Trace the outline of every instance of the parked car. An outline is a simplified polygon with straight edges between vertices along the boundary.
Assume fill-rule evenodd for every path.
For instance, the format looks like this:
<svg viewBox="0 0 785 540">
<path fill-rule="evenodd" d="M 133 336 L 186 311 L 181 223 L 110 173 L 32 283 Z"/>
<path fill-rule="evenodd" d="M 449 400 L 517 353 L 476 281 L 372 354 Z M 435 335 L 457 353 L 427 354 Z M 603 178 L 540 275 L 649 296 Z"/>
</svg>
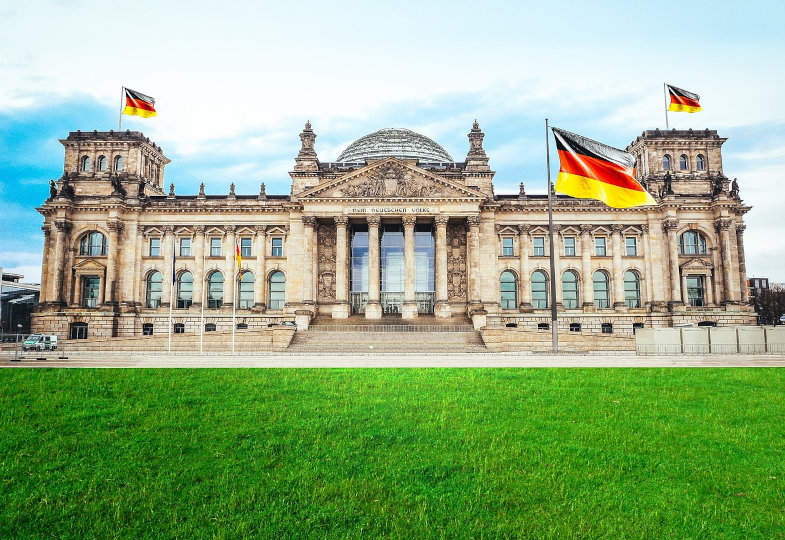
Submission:
<svg viewBox="0 0 785 540">
<path fill-rule="evenodd" d="M 22 351 L 34 350 L 38 351 L 53 350 L 57 350 L 58 338 L 56 335 L 32 334 L 22 343 Z"/>
</svg>

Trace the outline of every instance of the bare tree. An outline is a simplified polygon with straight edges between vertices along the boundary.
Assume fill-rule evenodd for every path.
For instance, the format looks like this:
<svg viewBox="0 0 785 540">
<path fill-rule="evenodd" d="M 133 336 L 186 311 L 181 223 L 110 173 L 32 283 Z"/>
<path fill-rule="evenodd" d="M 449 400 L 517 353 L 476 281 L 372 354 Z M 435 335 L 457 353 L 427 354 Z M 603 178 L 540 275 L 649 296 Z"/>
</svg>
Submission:
<svg viewBox="0 0 785 540">
<path fill-rule="evenodd" d="M 770 288 L 762 290 L 756 299 L 756 309 L 758 312 L 760 324 L 779 324 L 779 319 L 785 312 L 785 289 L 781 286 L 772 284 Z"/>
</svg>

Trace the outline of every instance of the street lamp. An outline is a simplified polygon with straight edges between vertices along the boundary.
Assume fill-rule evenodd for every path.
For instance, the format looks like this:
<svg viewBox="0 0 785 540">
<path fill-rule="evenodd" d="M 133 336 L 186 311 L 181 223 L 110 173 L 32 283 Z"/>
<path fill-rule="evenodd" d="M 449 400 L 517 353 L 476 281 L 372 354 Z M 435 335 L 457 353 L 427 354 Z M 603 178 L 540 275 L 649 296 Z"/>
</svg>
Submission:
<svg viewBox="0 0 785 540">
<path fill-rule="evenodd" d="M 23 324 L 17 324 L 17 332 L 16 337 L 17 347 L 15 347 L 15 356 L 13 361 L 20 361 L 18 357 L 19 347 L 21 347 L 21 345 L 19 345 L 19 335 L 21 331 L 22 325 Z"/>
</svg>

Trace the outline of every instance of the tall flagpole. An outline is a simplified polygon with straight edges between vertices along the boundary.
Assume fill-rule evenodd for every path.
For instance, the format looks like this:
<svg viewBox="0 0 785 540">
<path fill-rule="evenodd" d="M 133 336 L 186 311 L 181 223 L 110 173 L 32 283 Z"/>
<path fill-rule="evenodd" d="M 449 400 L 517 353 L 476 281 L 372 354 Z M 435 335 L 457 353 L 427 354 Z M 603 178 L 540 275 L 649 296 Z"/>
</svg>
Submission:
<svg viewBox="0 0 785 540">
<path fill-rule="evenodd" d="M 550 268 L 551 280 L 550 278 L 551 314 L 552 344 L 554 353 L 558 352 L 558 328 L 556 298 L 556 283 L 553 223 L 552 210 L 552 187 L 550 171 L 549 130 L 548 118 L 545 119 L 546 149 L 547 183 L 548 183 L 548 208 L 549 230 L 549 238 L 550 246 L 549 250 L 550 258 Z"/>
<path fill-rule="evenodd" d="M 203 354 L 204 328 L 204 307 L 206 292 L 207 284 L 205 270 L 206 252 L 204 244 L 205 244 L 205 237 L 203 234 L 202 241 L 203 260 L 202 263 L 202 294 L 201 303 L 200 326 L 200 355 Z"/>
<path fill-rule="evenodd" d="M 118 131 L 121 132 L 122 130 L 122 116 L 124 108 L 124 86 L 121 86 L 121 105 L 120 109 L 119 120 Z"/>
<path fill-rule="evenodd" d="M 667 83 L 663 83 L 664 91 L 665 110 L 666 126 L 666 130 L 670 129 L 669 128 L 668 108 L 667 89 Z"/>
</svg>

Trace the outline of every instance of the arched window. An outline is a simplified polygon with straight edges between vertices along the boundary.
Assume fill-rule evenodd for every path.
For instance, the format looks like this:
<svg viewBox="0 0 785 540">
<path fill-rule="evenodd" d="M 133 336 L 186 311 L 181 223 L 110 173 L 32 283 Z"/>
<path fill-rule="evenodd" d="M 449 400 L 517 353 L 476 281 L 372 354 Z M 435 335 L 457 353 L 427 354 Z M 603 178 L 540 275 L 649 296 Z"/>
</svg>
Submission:
<svg viewBox="0 0 785 540">
<path fill-rule="evenodd" d="M 548 295 L 547 291 L 548 287 L 548 282 L 546 274 L 543 272 L 538 270 L 533 273 L 531 278 L 532 296 L 532 306 L 536 309 L 546 309 L 548 306 Z"/>
<path fill-rule="evenodd" d="M 177 277 L 177 309 L 186 309 L 190 307 L 192 302 L 193 286 L 193 275 L 188 271 L 184 271 Z"/>
<path fill-rule="evenodd" d="M 593 273 L 594 303 L 597 309 L 608 309 L 610 306 L 609 283 L 609 276 L 604 272 L 599 270 Z"/>
<path fill-rule="evenodd" d="M 285 300 L 285 277 L 283 273 L 284 272 L 276 271 L 270 275 L 269 282 L 269 298 L 268 307 L 272 310 L 280 310 L 284 308 Z"/>
<path fill-rule="evenodd" d="M 102 155 L 98 157 L 97 166 L 97 170 L 100 172 L 106 171 L 107 167 L 107 158 Z"/>
<path fill-rule="evenodd" d="M 680 170 L 687 170 L 688 168 L 688 157 L 684 154 L 683 153 L 680 157 L 679 162 L 679 166 Z"/>
<path fill-rule="evenodd" d="M 91 231 L 83 236 L 80 242 L 80 255 L 98 256 L 107 255 L 107 240 L 105 235 L 97 231 Z"/>
<path fill-rule="evenodd" d="M 640 280 L 638 274 L 635 272 L 630 270 L 624 273 L 624 285 L 625 303 L 628 308 L 641 308 L 640 291 Z"/>
<path fill-rule="evenodd" d="M 242 276 L 239 284 L 238 307 L 241 309 L 251 309 L 254 304 L 254 277 L 253 273 L 249 271 L 242 272 Z"/>
<path fill-rule="evenodd" d="M 705 160 L 704 156 L 699 154 L 696 159 L 696 169 L 700 171 L 705 170 Z"/>
<path fill-rule="evenodd" d="M 84 155 L 80 160 L 80 170 L 85 172 L 90 171 L 90 161 L 89 156 Z"/>
<path fill-rule="evenodd" d="M 208 278 L 208 305 L 207 307 L 211 309 L 218 309 L 222 307 L 223 301 L 223 294 L 224 280 L 223 276 L 220 272 L 216 271 L 210 274 Z"/>
<path fill-rule="evenodd" d="M 707 252 L 707 246 L 706 239 L 702 234 L 694 230 L 683 232 L 683 234 L 679 237 L 679 254 L 684 255 L 705 255 Z"/>
<path fill-rule="evenodd" d="M 117 172 L 123 171 L 123 159 L 121 155 L 117 155 L 114 159 L 114 170 Z"/>
<path fill-rule="evenodd" d="M 671 159 L 670 155 L 666 154 L 663 157 L 663 162 L 662 160 L 663 166 L 663 170 L 669 171 L 671 168 Z"/>
<path fill-rule="evenodd" d="M 576 309 L 579 307 L 578 284 L 578 275 L 574 272 L 569 270 L 564 272 L 562 277 L 563 291 L 563 304 L 565 309 Z"/>
<path fill-rule="evenodd" d="M 162 274 L 158 271 L 154 271 L 148 275 L 146 282 L 146 306 L 149 308 L 157 308 L 160 306 L 162 295 Z"/>
<path fill-rule="evenodd" d="M 517 309 L 517 282 L 516 275 L 512 272 L 507 270 L 501 273 L 500 281 L 501 309 Z"/>
</svg>

